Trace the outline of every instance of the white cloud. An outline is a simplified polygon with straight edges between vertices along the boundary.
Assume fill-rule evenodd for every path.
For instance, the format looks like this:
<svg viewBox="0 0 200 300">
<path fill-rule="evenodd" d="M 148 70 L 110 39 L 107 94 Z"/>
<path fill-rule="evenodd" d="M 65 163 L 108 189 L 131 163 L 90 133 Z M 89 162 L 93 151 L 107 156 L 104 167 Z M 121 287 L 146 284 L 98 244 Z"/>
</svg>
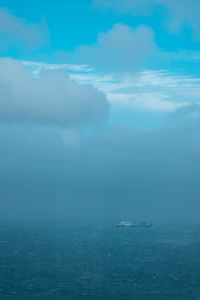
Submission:
<svg viewBox="0 0 200 300">
<path fill-rule="evenodd" d="M 190 26 L 193 32 L 193 37 L 198 40 L 200 39 L 200 21 L 199 16 L 200 4 L 200 0 L 156 0 L 167 9 L 168 15 L 168 21 L 167 19 L 168 27 L 169 29 L 175 32 L 177 32 L 181 29 L 187 26 Z"/>
<path fill-rule="evenodd" d="M 172 60 L 176 61 L 187 62 L 199 63 L 200 61 L 200 51 L 188 50 L 181 50 L 183 51 L 173 52 L 163 52 L 159 54 L 162 56 L 166 59 Z"/>
<path fill-rule="evenodd" d="M 35 78 L 27 68 L 20 62 L 10 59 L 2 58 L 0 62 L 0 122 L 20 122 L 18 123 L 28 122 L 54 124 L 60 126 L 75 126 L 88 123 L 100 119 L 104 119 L 108 111 L 109 105 L 103 93 L 99 92 L 93 87 L 88 85 L 86 86 L 78 84 L 67 76 L 64 72 L 58 70 L 56 71 L 48 70 L 41 72 L 39 77 Z"/>
<path fill-rule="evenodd" d="M 119 94 L 112 93 L 107 95 L 108 100 L 112 103 L 125 106 L 130 109 L 137 110 L 142 110 L 158 112 L 171 112 L 183 106 L 187 105 L 187 103 L 181 102 L 176 102 L 170 101 L 170 97 L 164 94 L 156 93 L 152 93 L 148 92 L 150 93 L 140 93 L 136 94 L 132 93 L 126 94 L 121 93 Z"/>
<path fill-rule="evenodd" d="M 47 26 L 44 20 L 37 24 L 33 24 L 27 23 L 24 19 L 18 18 L 12 15 L 8 10 L 4 8 L 0 8 L 0 39 L 1 37 L 1 33 L 5 33 L 10 35 L 14 38 L 16 38 L 21 41 L 23 42 L 30 47 L 36 47 L 41 45 L 47 42 L 49 35 Z M 4 47 L 9 47 L 11 43 L 12 45 L 13 43 L 13 39 L 5 39 L 5 34 L 4 37 L 4 43 Z"/>
<path fill-rule="evenodd" d="M 156 8 L 164 8 L 166 14 L 164 18 L 168 25 L 168 29 L 173 30 L 171 31 L 177 32 L 181 29 L 186 26 L 190 26 L 192 28 L 194 37 L 199 40 L 200 38 L 200 20 L 199 16 L 200 6 L 200 0 L 94 0 L 92 5 L 99 7 L 106 7 L 110 9 L 114 9 L 118 13 L 128 13 L 134 15 L 132 16 L 139 15 L 151 15 Z"/>
<path fill-rule="evenodd" d="M 112 74 L 107 74 L 107 75 L 96 73 L 88 74 L 80 73 L 72 74 L 71 77 L 81 84 L 85 83 L 92 84 L 97 88 L 105 93 L 109 102 L 110 102 L 113 107 L 115 105 L 134 110 L 159 111 L 172 111 L 178 108 L 192 103 L 199 102 L 200 84 L 200 78 L 183 75 L 178 74 L 163 70 L 156 71 L 152 70 L 147 70 L 136 73 L 124 73 L 117 77 Z"/>
<path fill-rule="evenodd" d="M 123 72 L 117 75 L 113 73 L 100 73 L 90 69 L 86 66 L 76 66 L 57 64 L 52 65 L 43 63 L 31 62 L 26 62 L 26 66 L 34 73 L 37 69 L 37 78 L 42 71 L 54 69 L 57 70 L 62 70 L 68 73 L 71 79 L 72 79 L 80 85 L 92 85 L 97 89 L 105 94 L 112 107 L 117 106 L 126 109 L 152 111 L 161 112 L 165 111 L 168 112 L 173 111 L 190 104 L 199 103 L 200 85 L 200 78 L 192 76 L 172 72 L 168 70 L 147 70 L 131 73 L 127 73 Z"/>
<path fill-rule="evenodd" d="M 126 25 L 122 24 L 116 24 L 108 31 L 99 33 L 98 38 L 96 44 L 89 46 L 81 46 L 77 47 L 73 53 L 65 53 L 65 59 L 69 61 L 74 61 L 80 63 L 87 64 L 99 70 L 126 71 L 135 71 L 152 55 L 156 53 L 156 46 L 154 40 L 154 34 L 150 27 L 144 26 L 140 26 L 136 28 L 132 28 Z M 64 53 L 58 52 L 62 57 L 64 56 Z"/>
<path fill-rule="evenodd" d="M 23 64 L 29 68 L 34 75 L 38 76 L 41 71 L 44 70 L 61 70 L 67 72 L 82 72 L 80 71 L 86 72 L 90 72 L 94 69 L 88 67 L 87 65 L 67 64 L 52 64 L 41 62 L 23 61 L 22 62 Z"/>
</svg>

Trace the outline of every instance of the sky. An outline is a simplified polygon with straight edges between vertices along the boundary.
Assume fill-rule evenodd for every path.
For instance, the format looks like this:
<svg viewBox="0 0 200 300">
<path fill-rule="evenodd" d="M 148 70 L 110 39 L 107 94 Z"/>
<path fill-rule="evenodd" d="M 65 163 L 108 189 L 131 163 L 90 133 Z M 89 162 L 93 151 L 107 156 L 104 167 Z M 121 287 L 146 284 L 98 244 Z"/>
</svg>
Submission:
<svg viewBox="0 0 200 300">
<path fill-rule="evenodd" d="M 68 1 L 64 0 L 50 1 L 0 0 L 0 200 L 1 206 L 0 217 L 4 219 L 93 218 L 115 218 L 119 220 L 127 219 L 143 221 L 190 221 L 199 219 L 200 199 L 199 177 L 200 173 L 200 24 L 199 16 L 200 0 L 83 0 Z"/>
</svg>

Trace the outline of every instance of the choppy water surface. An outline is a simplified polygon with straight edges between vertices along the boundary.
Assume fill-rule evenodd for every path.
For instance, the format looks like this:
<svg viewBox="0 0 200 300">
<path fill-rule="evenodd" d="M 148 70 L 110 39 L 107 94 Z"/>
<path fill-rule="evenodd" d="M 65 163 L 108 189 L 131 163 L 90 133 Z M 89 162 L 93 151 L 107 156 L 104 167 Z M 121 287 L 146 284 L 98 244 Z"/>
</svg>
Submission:
<svg viewBox="0 0 200 300">
<path fill-rule="evenodd" d="M 91 222 L 77 223 L 70 222 L 58 223 L 51 223 L 13 224 L 0 224 L 0 299 L 4 300 L 25 299 L 41 299 L 94 300 L 98 299 L 105 300 L 121 300 L 125 299 L 140 300 L 174 299 L 196 300 L 200 299 L 200 226 L 190 225 L 169 226 L 156 224 L 151 228 L 117 228 L 114 223 L 103 224 Z"/>
</svg>

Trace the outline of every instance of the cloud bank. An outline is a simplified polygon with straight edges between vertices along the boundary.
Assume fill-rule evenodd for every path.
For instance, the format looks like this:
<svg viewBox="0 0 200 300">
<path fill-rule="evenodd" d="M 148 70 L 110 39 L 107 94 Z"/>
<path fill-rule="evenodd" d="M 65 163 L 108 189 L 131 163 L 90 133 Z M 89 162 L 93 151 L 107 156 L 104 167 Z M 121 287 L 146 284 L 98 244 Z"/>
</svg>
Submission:
<svg viewBox="0 0 200 300">
<path fill-rule="evenodd" d="M 64 73 L 60 71 L 56 71 L 48 70 L 41 72 L 39 77 L 35 78 L 27 68 L 21 63 L 15 60 L 2 58 L 0 62 L 0 122 L 9 123 L 32 123 L 51 124 L 61 126 L 77 126 L 89 123 L 95 121 L 105 119 L 109 109 L 109 105 L 103 93 L 99 92 L 91 86 L 79 85 L 72 80 Z"/>
<path fill-rule="evenodd" d="M 18 217 L 22 218 L 39 217 L 43 218 L 56 217 L 106 217 L 129 218 L 166 221 L 171 219 L 180 220 L 199 220 L 199 214 L 200 204 L 199 200 L 200 152 L 200 116 L 198 107 L 181 108 L 178 112 L 170 115 L 168 126 L 159 130 L 138 130 L 131 128 L 123 128 L 117 127 L 96 131 L 92 135 L 85 137 L 68 130 L 64 131 L 56 128 L 34 126 L 10 125 L 0 126 L 1 153 L 0 158 L 0 189 L 1 217 Z"/>
</svg>

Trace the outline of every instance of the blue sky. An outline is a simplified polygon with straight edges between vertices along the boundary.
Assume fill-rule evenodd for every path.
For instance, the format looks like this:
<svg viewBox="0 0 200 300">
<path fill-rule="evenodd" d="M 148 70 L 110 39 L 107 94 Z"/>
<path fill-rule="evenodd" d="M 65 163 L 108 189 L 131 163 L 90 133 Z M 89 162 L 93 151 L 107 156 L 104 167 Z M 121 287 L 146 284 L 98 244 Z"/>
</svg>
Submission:
<svg viewBox="0 0 200 300">
<path fill-rule="evenodd" d="M 199 43 L 193 36 L 195 31 L 189 21 L 185 22 L 181 25 L 177 25 L 178 28 L 171 29 L 169 18 L 167 10 L 165 8 L 154 3 L 154 8 L 151 13 L 146 15 L 145 11 L 140 14 L 139 12 L 133 15 L 129 12 L 123 13 L 117 13 L 105 5 L 103 1 L 99 1 L 103 5 L 95 5 L 95 1 L 88 0 L 86 1 L 75 1 L 71 2 L 62 0 L 56 1 L 56 3 L 47 1 L 30 1 L 29 3 L 21 0 L 17 2 L 9 0 L 10 1 L 1 1 L 1 7 L 7 8 L 13 16 L 26 20 L 27 24 L 38 24 L 44 18 L 50 34 L 49 44 L 46 45 L 45 50 L 40 49 L 40 52 L 54 56 L 54 52 L 58 50 L 69 51 L 80 45 L 89 45 L 95 43 L 99 32 L 105 32 L 112 28 L 114 24 L 121 23 L 134 28 L 141 24 L 151 27 L 155 33 L 156 44 L 164 51 L 176 52 L 182 50 L 199 50 Z M 173 6 L 175 14 L 177 8 Z M 184 1 L 188 6 L 189 1 Z M 13 54 L 17 56 L 17 49 L 15 49 L 16 53 Z M 160 2 L 158 1 L 150 1 L 153 2 Z"/>
<path fill-rule="evenodd" d="M 183 95 L 177 89 L 186 89 L 192 96 L 191 101 L 197 101 L 198 96 L 193 98 L 195 92 L 198 88 L 199 68 L 200 55 L 199 50 L 198 26 L 199 22 L 195 12 L 199 4 L 194 1 L 184 1 L 184 5 L 178 0 L 174 2 L 154 0 L 141 3 L 137 1 L 105 1 L 101 0 L 73 1 L 75 2 L 58 0 L 56 3 L 47 1 L 25 2 L 27 1 L 1 1 L 2 13 L 13 20 L 25 30 L 27 36 L 23 37 L 13 28 L 6 28 L 2 24 L 1 34 L 2 46 L 0 50 L 2 57 L 10 57 L 22 61 L 31 61 L 52 64 L 61 64 L 86 65 L 91 68 L 91 84 L 94 73 L 102 78 L 111 77 L 110 81 L 126 81 L 129 73 L 129 80 L 132 81 L 130 74 L 134 77 L 137 71 L 138 77 L 145 71 L 153 72 L 150 79 L 141 85 L 146 95 L 158 99 L 153 110 L 138 104 L 144 102 L 145 95 L 130 85 L 128 90 L 122 92 L 129 94 L 134 90 L 133 97 L 137 97 L 137 109 L 140 122 L 133 121 L 133 125 L 141 127 L 141 117 L 145 126 L 155 127 L 156 123 L 160 126 L 162 117 L 166 119 L 162 112 L 168 113 L 173 108 L 161 107 L 169 102 L 179 102 Z M 168 92 L 169 84 L 156 83 L 157 78 L 162 71 L 167 76 L 161 75 L 167 81 L 175 76 L 182 82 L 172 89 L 172 83 Z M 111 108 L 113 121 L 119 117 L 119 108 L 112 103 Z M 120 110 L 125 110 L 119 120 L 125 120 L 124 113 L 128 115 L 126 119 L 131 120 L 127 106 L 123 105 Z M 131 111 L 135 117 L 134 120 L 138 119 L 135 108 Z M 33 28 L 38 31 L 34 39 Z M 144 118 L 140 112 L 144 110 Z M 191 87 L 187 86 L 190 79 Z M 116 92 L 121 93 L 117 87 Z M 157 116 L 159 110 L 161 117 Z M 174 104 L 174 109 L 179 107 Z M 97 87 L 102 90 L 106 91 L 101 87 Z"/>
<path fill-rule="evenodd" d="M 181 203 L 185 209 L 181 217 L 195 217 L 198 194 L 199 157 L 200 79 L 200 41 L 199 0 L 134 0 L 38 1 L 22 1 L 0 0 L 0 134 L 2 145 L 0 160 L 1 164 L 2 197 L 6 215 L 12 215 L 9 208 L 15 194 L 17 199 L 15 208 L 22 209 L 30 216 L 39 206 L 41 213 L 46 210 L 48 201 L 39 201 L 34 204 L 35 198 L 49 198 L 50 203 L 63 211 L 63 207 L 68 208 L 71 214 L 87 213 L 88 207 L 92 207 L 93 215 L 114 213 L 111 208 L 116 204 L 116 215 L 128 216 L 130 209 L 134 209 L 137 216 L 158 217 L 159 215 L 177 217 Z M 28 189 L 24 187 L 24 182 L 31 190 L 30 202 L 26 203 Z M 124 194 L 127 199 L 125 208 L 121 200 Z M 85 200 L 81 202 L 82 194 Z"/>
<path fill-rule="evenodd" d="M 46 20 L 50 34 L 50 44 L 47 46 L 50 53 L 59 49 L 67 51 L 72 50 L 79 45 L 87 45 L 95 43 L 99 31 L 107 31 L 117 23 L 122 23 L 132 27 L 136 27 L 141 24 L 144 24 L 152 28 L 156 34 L 156 41 L 159 47 L 167 51 L 176 51 L 181 49 L 194 50 L 199 50 L 198 42 L 191 38 L 193 34 L 193 31 L 189 23 L 183 24 L 180 29 L 174 29 L 175 33 L 170 29 L 166 28 L 171 26 L 166 24 L 169 18 L 167 12 L 164 8 L 154 4 L 155 7 L 151 14 L 147 15 L 144 13 L 133 15 L 129 12 L 122 14 L 116 13 L 112 10 L 101 6 L 102 10 L 98 9 L 98 5 L 93 1 L 89 0 L 85 1 L 75 1 L 71 2 L 62 0 L 56 1 L 56 3 L 47 1 L 30 1 L 29 3 L 21 0 L 17 2 L 11 0 L 7 1 L 1 1 L 1 7 L 7 8 L 14 17 L 25 19 L 29 23 L 39 23 L 43 17 Z M 185 1 L 188 6 L 189 1 Z M 176 12 L 176 7 L 174 9 Z"/>
</svg>

